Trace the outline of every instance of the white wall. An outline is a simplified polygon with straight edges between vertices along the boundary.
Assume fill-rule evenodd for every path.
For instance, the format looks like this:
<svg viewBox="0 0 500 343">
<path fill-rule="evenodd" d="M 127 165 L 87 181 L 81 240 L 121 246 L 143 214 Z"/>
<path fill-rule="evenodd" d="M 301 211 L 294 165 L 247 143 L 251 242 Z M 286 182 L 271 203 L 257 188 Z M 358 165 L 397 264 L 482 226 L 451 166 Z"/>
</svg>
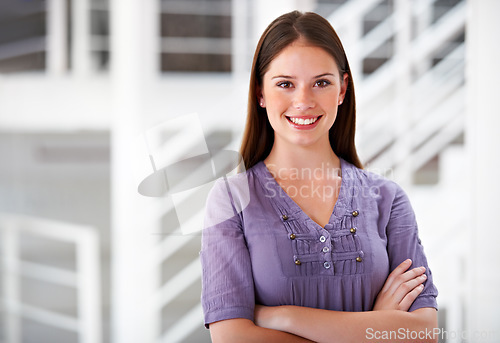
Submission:
<svg viewBox="0 0 500 343">
<path fill-rule="evenodd" d="M 497 35 L 500 30 L 500 22 L 496 16 L 500 11 L 500 2 L 493 0 L 469 0 L 469 5 L 467 33 L 468 91 L 468 117 L 466 129 L 469 158 L 465 167 L 464 183 L 456 186 L 469 186 L 469 192 L 464 192 L 464 201 L 470 205 L 469 232 L 468 295 L 467 328 L 472 334 L 480 336 L 473 342 L 498 342 L 500 335 L 498 327 L 500 320 L 500 275 L 496 272 L 500 263 L 498 248 L 500 241 L 500 203 L 498 199 L 500 192 L 500 180 L 497 176 L 500 165 L 500 136 L 498 132 L 500 125 L 500 102 L 498 81 L 500 77 L 500 47 L 495 43 L 498 39 Z"/>
</svg>

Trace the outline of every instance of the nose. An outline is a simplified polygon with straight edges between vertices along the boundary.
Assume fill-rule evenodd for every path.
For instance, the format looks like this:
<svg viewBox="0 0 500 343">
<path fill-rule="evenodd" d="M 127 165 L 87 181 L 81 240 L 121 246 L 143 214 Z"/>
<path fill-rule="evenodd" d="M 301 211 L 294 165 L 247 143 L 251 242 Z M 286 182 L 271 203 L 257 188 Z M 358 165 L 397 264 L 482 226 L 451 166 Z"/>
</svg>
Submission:
<svg viewBox="0 0 500 343">
<path fill-rule="evenodd" d="M 297 110 L 303 111 L 314 107 L 315 105 L 314 97 L 311 90 L 306 87 L 299 87 L 301 88 L 297 88 L 293 101 L 293 107 Z"/>
</svg>

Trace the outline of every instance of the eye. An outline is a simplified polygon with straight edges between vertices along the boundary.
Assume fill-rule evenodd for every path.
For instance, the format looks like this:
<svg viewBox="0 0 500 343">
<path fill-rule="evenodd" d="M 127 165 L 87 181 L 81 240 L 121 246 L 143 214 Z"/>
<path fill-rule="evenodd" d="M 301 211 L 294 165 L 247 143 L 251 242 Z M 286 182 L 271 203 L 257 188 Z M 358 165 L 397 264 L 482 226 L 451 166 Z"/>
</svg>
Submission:
<svg viewBox="0 0 500 343">
<path fill-rule="evenodd" d="M 331 82 L 325 79 L 320 79 L 322 80 L 318 80 L 315 82 L 315 86 L 322 88 L 326 87 L 332 84 L 331 83 Z"/>
<path fill-rule="evenodd" d="M 291 82 L 289 81 L 282 81 L 278 83 L 277 82 L 277 86 L 283 88 L 291 88 L 293 86 Z"/>
</svg>

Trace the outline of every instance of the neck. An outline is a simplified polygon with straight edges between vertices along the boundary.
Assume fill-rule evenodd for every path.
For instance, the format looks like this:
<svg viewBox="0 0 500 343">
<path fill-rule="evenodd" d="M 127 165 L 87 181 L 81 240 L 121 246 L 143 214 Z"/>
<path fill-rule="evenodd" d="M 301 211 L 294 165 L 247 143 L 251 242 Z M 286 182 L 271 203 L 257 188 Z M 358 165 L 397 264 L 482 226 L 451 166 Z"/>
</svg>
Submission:
<svg viewBox="0 0 500 343">
<path fill-rule="evenodd" d="M 313 146 L 303 146 L 291 145 L 288 143 L 281 143 L 275 140 L 273 147 L 269 155 L 264 161 L 267 167 L 271 170 L 275 170 L 279 169 L 282 173 L 287 173 L 287 171 L 324 168 L 340 168 L 340 160 L 333 151 L 328 140 L 325 142 L 319 142 Z"/>
</svg>

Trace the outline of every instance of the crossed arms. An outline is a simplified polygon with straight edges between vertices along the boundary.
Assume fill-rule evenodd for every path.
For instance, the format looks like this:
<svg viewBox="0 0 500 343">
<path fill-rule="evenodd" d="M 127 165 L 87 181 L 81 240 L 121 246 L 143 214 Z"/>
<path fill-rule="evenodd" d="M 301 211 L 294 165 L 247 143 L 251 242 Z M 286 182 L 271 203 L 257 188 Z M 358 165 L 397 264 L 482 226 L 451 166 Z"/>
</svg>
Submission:
<svg viewBox="0 0 500 343">
<path fill-rule="evenodd" d="M 385 342 L 437 342 L 437 338 L 430 334 L 437 325 L 437 311 L 433 308 L 421 308 L 411 312 L 407 312 L 411 305 L 424 288 L 423 283 L 426 279 L 423 266 L 407 270 L 411 265 L 411 260 L 406 260 L 399 265 L 388 277 L 382 289 L 379 293 L 372 311 L 362 312 L 340 312 L 297 306 L 280 306 L 270 307 L 257 305 L 255 309 L 255 323 L 247 319 L 230 319 L 216 322 L 209 324 L 213 343 L 261 342 L 373 342 L 374 332 L 397 332 L 401 334 L 394 339 L 386 339 Z M 417 340 L 414 335 L 403 334 L 412 332 L 417 334 Z"/>
</svg>

